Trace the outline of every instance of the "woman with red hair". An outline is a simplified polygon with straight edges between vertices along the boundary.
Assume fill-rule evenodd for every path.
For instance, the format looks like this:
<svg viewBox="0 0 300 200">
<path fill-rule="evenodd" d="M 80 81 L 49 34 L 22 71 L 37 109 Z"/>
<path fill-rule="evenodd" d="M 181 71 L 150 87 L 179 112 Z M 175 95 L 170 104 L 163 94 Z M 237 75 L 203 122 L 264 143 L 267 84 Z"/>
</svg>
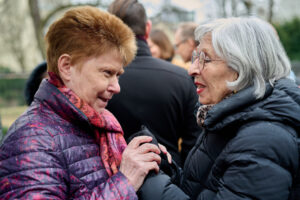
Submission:
<svg viewBox="0 0 300 200">
<path fill-rule="evenodd" d="M 122 128 L 116 119 L 105 107 L 113 95 L 120 92 L 118 78 L 124 71 L 123 67 L 127 65 L 134 58 L 136 51 L 135 37 L 131 29 L 115 16 L 92 7 L 79 7 L 67 11 L 63 17 L 52 24 L 46 34 L 47 50 L 47 63 L 49 78 L 43 80 L 36 94 L 33 102 L 28 109 L 10 128 L 6 137 L 0 147 L 0 199 L 137 199 L 136 192 L 142 184 L 145 177 L 150 170 L 158 171 L 159 155 L 160 151 L 158 147 L 149 143 L 153 138 L 145 136 L 135 138 L 127 145 L 124 139 Z"/>
</svg>

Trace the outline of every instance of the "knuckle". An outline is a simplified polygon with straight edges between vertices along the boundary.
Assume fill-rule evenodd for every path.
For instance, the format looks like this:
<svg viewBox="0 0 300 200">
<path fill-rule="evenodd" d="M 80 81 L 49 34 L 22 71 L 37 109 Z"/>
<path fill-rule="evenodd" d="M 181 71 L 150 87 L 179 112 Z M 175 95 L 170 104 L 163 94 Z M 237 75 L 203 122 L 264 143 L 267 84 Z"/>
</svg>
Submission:
<svg viewBox="0 0 300 200">
<path fill-rule="evenodd" d="M 159 156 L 155 153 L 151 152 L 147 154 L 148 160 L 150 161 L 154 161 L 159 159 L 161 157 Z"/>
<path fill-rule="evenodd" d="M 152 153 L 153 155 L 153 159 L 156 160 L 160 160 L 161 158 L 158 154 L 154 153 Z"/>
<path fill-rule="evenodd" d="M 151 148 L 151 144 L 149 143 L 145 143 L 140 146 L 145 149 L 150 149 Z"/>
<path fill-rule="evenodd" d="M 158 169 L 159 168 L 157 162 L 152 162 L 153 169 Z"/>
</svg>

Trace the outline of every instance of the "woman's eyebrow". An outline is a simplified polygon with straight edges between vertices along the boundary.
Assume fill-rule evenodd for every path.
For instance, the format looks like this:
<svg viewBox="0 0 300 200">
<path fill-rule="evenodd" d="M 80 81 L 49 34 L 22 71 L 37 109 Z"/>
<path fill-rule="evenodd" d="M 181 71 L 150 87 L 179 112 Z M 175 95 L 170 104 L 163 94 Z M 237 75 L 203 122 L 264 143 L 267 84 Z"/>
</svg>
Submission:
<svg viewBox="0 0 300 200">
<path fill-rule="evenodd" d="M 201 51 L 207 56 L 212 57 L 211 53 L 210 52 L 207 48 L 203 48 Z M 199 50 L 199 52 L 200 52 L 200 51 Z"/>
</svg>

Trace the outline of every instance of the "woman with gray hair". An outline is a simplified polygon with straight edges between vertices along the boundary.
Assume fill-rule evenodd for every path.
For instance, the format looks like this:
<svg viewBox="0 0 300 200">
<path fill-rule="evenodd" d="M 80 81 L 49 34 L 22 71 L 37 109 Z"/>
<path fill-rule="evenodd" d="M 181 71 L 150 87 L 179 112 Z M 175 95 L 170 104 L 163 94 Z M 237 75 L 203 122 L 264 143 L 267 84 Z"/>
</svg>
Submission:
<svg viewBox="0 0 300 200">
<path fill-rule="evenodd" d="M 199 98 L 200 106 L 197 115 L 197 119 L 199 126 L 203 127 L 203 131 L 186 160 L 182 174 L 170 174 L 172 179 L 165 175 L 160 175 L 146 180 L 142 188 L 144 197 L 150 192 L 150 188 L 145 185 L 159 185 L 161 199 L 223 199 L 258 199 L 271 200 L 300 199 L 299 192 L 299 142 L 298 135 L 300 131 L 300 91 L 296 84 L 288 78 L 291 68 L 286 54 L 271 25 L 257 18 L 229 18 L 227 19 L 220 19 L 201 25 L 196 29 L 195 34 L 200 43 L 193 55 L 192 65 L 189 70 L 189 74 L 193 76 Z M 170 185 L 170 181 L 175 182 L 178 186 Z"/>
</svg>

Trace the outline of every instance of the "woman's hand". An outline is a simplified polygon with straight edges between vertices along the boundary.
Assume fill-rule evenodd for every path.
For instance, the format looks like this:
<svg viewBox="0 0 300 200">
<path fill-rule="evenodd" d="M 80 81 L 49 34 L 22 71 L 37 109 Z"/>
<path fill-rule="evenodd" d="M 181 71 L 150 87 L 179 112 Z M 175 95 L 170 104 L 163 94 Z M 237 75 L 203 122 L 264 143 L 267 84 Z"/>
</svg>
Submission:
<svg viewBox="0 0 300 200">
<path fill-rule="evenodd" d="M 128 145 L 124 151 L 122 155 L 122 160 L 120 166 L 120 171 L 124 174 L 135 189 L 136 192 L 143 183 L 144 179 L 149 172 L 149 171 L 154 170 L 158 173 L 159 169 L 158 165 L 161 160 L 160 155 L 159 157 L 160 152 L 159 148 L 155 145 L 150 143 L 152 138 L 148 136 L 140 136 L 134 138 Z"/>
<path fill-rule="evenodd" d="M 171 155 L 167 150 L 165 146 L 159 143 L 158 144 L 158 145 L 160 149 L 163 153 L 164 154 L 167 156 L 168 162 L 170 165 L 172 162 L 172 156 Z"/>
</svg>

